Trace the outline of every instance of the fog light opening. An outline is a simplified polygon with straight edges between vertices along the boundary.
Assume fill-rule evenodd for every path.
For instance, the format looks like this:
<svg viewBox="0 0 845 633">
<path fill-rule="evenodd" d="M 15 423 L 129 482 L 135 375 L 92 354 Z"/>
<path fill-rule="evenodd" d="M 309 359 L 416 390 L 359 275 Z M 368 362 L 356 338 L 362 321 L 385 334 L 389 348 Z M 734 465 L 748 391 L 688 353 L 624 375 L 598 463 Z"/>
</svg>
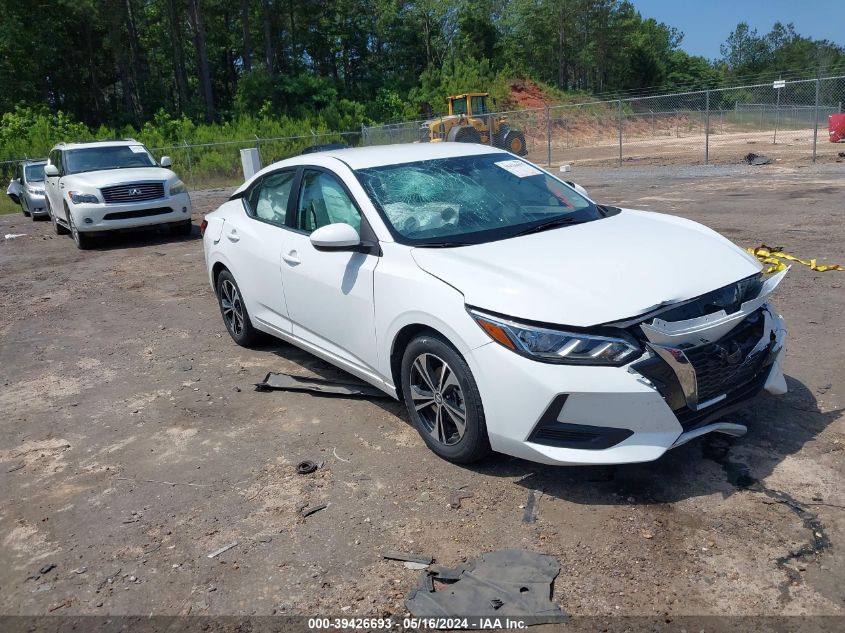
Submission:
<svg viewBox="0 0 845 633">
<path fill-rule="evenodd" d="M 84 220 L 84 223 L 87 224 L 92 224 L 93 222 L 93 221 L 90 217 L 86 217 Z"/>
<path fill-rule="evenodd" d="M 183 213 L 187 213 L 187 207 L 183 207 L 182 210 Z"/>
</svg>

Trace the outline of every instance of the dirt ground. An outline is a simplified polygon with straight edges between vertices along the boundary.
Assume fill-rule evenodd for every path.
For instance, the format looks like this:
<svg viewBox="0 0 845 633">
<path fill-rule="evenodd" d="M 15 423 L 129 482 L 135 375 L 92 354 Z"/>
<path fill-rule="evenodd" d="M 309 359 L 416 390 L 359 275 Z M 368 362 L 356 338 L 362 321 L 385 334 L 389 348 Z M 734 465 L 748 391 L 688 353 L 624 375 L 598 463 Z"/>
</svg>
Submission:
<svg viewBox="0 0 845 633">
<path fill-rule="evenodd" d="M 768 156 L 776 166 L 801 167 L 812 166 L 813 129 L 783 129 L 778 131 L 776 144 L 774 130 L 739 130 L 728 127 L 720 128 L 716 119 L 713 123 L 709 143 L 709 163 L 713 165 L 737 165 L 748 152 Z M 702 131 L 695 133 L 681 129 L 678 133 L 673 129 L 662 129 L 663 133 L 652 137 L 646 130 L 623 134 L 623 165 L 630 166 L 704 165 L 705 160 L 705 137 Z M 618 138 L 612 127 L 605 130 L 598 129 L 598 136 L 582 133 L 575 135 L 556 130 L 551 139 L 552 165 L 571 164 L 581 167 L 616 167 L 619 157 Z M 827 129 L 819 128 L 817 143 L 817 165 L 828 165 L 838 162 L 845 166 L 845 158 L 838 155 L 845 152 L 845 143 L 829 143 Z M 545 166 L 548 159 L 547 143 L 544 131 L 542 137 L 530 137 L 528 159 Z"/>
<path fill-rule="evenodd" d="M 198 228 L 190 240 L 153 232 L 114 237 L 91 252 L 78 251 L 69 237 L 54 236 L 49 222 L 33 222 L 18 215 L 0 216 L 0 234 L 27 234 L 0 242 L 3 289 L 0 334 L 0 614 L 246 614 L 361 615 L 404 614 L 403 596 L 416 585 L 418 573 L 379 556 L 386 549 L 429 553 L 448 566 L 498 548 L 524 548 L 553 555 L 562 563 L 553 598 L 568 613 L 590 615 L 826 614 L 845 615 L 845 319 L 845 273 L 818 273 L 795 265 L 774 299 L 790 328 L 786 369 L 790 393 L 783 397 L 759 396 L 732 418 L 749 425 L 747 437 L 693 441 L 653 463 L 612 468 L 552 468 L 498 455 L 475 467 L 452 466 L 428 452 L 397 402 L 253 391 L 269 370 L 340 377 L 342 373 L 284 343 L 248 351 L 235 345 L 226 333 L 204 270 Z M 581 169 L 570 174 L 599 201 L 683 215 L 708 224 L 741 245 L 775 244 L 798 256 L 845 264 L 845 167 L 833 164 L 799 169 L 760 167 Z M 226 197 L 225 190 L 195 192 L 195 224 Z M 542 490 L 536 523 L 523 523 L 524 507 L 530 490 Z M 315 474 L 297 476 L 294 465 L 305 458 L 325 463 Z M 453 510 L 448 501 L 458 488 L 472 494 Z M 303 520 L 298 511 L 305 504 L 328 506 Z M 238 544 L 213 559 L 207 555 L 230 543 Z M 686 267 L 707 266 L 707 261 L 688 261 Z M 626 257 L 597 250 L 597 257 Z"/>
</svg>

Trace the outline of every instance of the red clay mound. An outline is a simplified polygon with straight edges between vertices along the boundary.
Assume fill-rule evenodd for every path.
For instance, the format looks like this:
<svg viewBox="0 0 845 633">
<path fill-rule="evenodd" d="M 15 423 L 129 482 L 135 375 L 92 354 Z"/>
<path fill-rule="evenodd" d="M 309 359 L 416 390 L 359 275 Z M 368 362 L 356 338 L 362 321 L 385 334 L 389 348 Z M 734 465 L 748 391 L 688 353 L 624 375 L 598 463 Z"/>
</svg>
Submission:
<svg viewBox="0 0 845 633">
<path fill-rule="evenodd" d="M 508 97 L 509 106 L 519 109 L 542 108 L 548 103 L 552 102 L 540 86 L 530 80 L 521 79 L 510 82 L 510 93 Z"/>
</svg>

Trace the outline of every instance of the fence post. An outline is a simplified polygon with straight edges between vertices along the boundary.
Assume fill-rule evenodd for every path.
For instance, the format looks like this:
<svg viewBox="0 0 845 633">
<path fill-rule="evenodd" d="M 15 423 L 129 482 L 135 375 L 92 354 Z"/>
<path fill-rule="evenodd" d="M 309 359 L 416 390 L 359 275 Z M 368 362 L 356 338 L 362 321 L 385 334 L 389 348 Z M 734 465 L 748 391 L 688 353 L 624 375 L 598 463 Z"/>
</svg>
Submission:
<svg viewBox="0 0 845 633">
<path fill-rule="evenodd" d="M 816 163 L 817 149 L 818 123 L 819 100 L 820 92 L 820 80 L 817 76 L 816 80 L 814 116 L 813 150 L 812 155 L 812 162 Z"/>
<path fill-rule="evenodd" d="M 493 116 L 488 114 L 487 118 L 488 138 L 488 145 L 492 147 L 494 145 L 493 132 Z"/>
<path fill-rule="evenodd" d="M 545 107 L 545 113 L 547 133 L 547 166 L 551 168 L 551 138 L 550 115 L 550 109 L 547 103 Z"/>
<path fill-rule="evenodd" d="M 779 87 L 777 90 L 776 113 L 776 120 L 773 140 L 773 144 L 776 144 L 777 133 L 779 124 L 779 109 L 781 94 L 781 90 Z"/>
<path fill-rule="evenodd" d="M 706 93 L 705 126 L 705 165 L 709 165 L 709 145 L 710 123 L 710 92 L 708 89 Z"/>
<path fill-rule="evenodd" d="M 623 108 L 621 96 L 618 100 L 618 146 L 619 144 L 618 153 L 618 166 L 621 167 L 622 165 L 623 150 L 622 146 L 623 140 L 623 120 L 622 118 Z"/>
<path fill-rule="evenodd" d="M 257 134 L 253 136 L 255 136 L 257 153 L 258 153 L 259 163 L 261 166 L 263 163 L 261 155 L 261 140 L 258 136 Z"/>
<path fill-rule="evenodd" d="M 193 187 L 193 180 L 192 158 L 192 154 L 191 147 L 185 139 L 184 144 L 187 150 L 187 156 L 189 175 L 189 179 Z"/>
</svg>

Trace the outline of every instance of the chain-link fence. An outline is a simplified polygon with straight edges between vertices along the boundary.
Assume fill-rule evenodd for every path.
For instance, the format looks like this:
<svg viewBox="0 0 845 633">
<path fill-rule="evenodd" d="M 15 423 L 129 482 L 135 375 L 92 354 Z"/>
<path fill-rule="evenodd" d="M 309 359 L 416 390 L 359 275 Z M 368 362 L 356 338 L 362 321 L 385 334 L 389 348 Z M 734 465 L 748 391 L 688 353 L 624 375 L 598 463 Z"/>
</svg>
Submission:
<svg viewBox="0 0 845 633">
<path fill-rule="evenodd" d="M 524 133 L 528 160 L 550 166 L 572 163 L 588 165 L 740 163 L 749 153 L 762 154 L 779 163 L 792 164 L 837 160 L 845 145 L 828 141 L 828 117 L 845 111 L 845 75 L 839 76 L 664 94 L 620 98 L 541 108 L 491 113 L 487 122 L 504 120 L 509 127 Z M 424 119 L 400 123 L 363 127 L 354 131 L 267 138 L 262 137 L 215 143 L 187 143 L 150 148 L 156 158 L 170 155 L 174 168 L 192 189 L 234 185 L 243 181 L 240 149 L 258 148 L 263 166 L 300 153 L 308 146 L 341 143 L 350 147 L 420 142 Z M 7 183 L 19 161 L 0 162 L 0 170 Z"/>
<path fill-rule="evenodd" d="M 308 147 L 317 145 L 342 144 L 353 147 L 360 145 L 361 131 L 318 134 L 309 134 L 287 137 L 255 137 L 251 139 L 213 143 L 193 144 L 185 143 L 174 145 L 149 148 L 155 158 L 159 160 L 164 156 L 170 156 L 174 168 L 191 188 L 202 188 L 230 186 L 242 182 L 243 178 L 240 149 L 257 148 L 263 166 L 301 153 Z"/>
<path fill-rule="evenodd" d="M 807 80 L 788 81 L 678 93 L 632 97 L 507 112 L 492 113 L 490 117 L 506 119 L 509 126 L 524 132 L 529 159 L 539 164 L 623 165 L 631 163 L 680 164 L 739 163 L 750 153 L 764 154 L 774 161 L 790 164 L 837 159 L 845 147 L 828 142 L 828 117 L 845 111 L 845 75 Z M 386 144 L 418 141 L 424 120 L 362 128 L 362 144 Z"/>
</svg>

